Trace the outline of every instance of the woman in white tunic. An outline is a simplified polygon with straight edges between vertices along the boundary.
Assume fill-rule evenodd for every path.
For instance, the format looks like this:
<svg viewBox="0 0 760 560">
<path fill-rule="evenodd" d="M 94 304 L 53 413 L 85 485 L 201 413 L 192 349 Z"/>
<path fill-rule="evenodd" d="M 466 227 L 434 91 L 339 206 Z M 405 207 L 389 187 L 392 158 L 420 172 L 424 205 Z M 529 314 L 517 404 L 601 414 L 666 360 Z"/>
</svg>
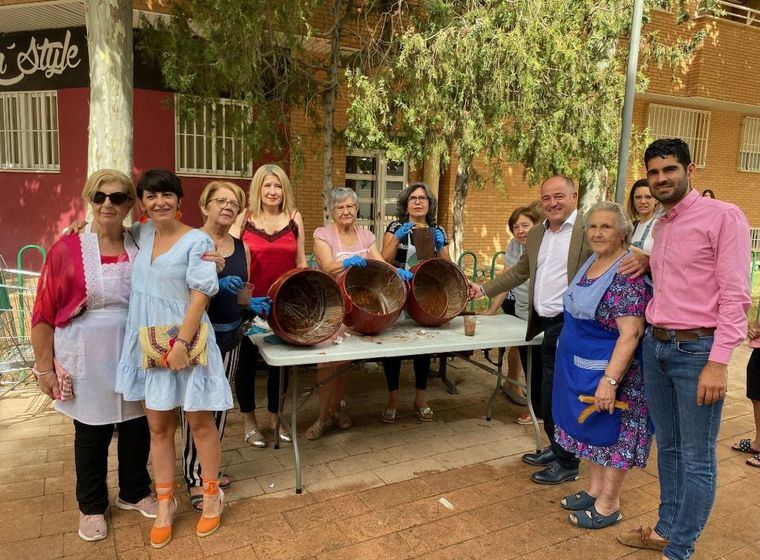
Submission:
<svg viewBox="0 0 760 560">
<path fill-rule="evenodd" d="M 125 329 L 130 290 L 130 268 L 138 249 L 121 223 L 134 204 L 136 197 L 133 182 L 121 172 L 105 169 L 93 173 L 86 182 L 82 198 L 90 204 L 94 221 L 77 235 L 65 235 L 51 247 L 43 269 L 33 312 L 31 337 L 35 356 L 35 373 L 42 391 L 55 400 L 57 410 L 73 419 L 75 434 L 74 448 L 77 479 L 76 495 L 80 511 L 79 536 L 88 542 L 106 538 L 107 529 L 104 513 L 108 509 L 107 470 L 108 448 L 116 425 L 118 433 L 119 493 L 115 505 L 122 509 L 135 509 L 147 517 L 155 518 L 157 506 L 150 489 L 151 480 L 146 467 L 149 452 L 150 436 L 145 415 L 139 402 L 127 402 L 115 390 L 116 367 L 120 356 Z"/>
</svg>

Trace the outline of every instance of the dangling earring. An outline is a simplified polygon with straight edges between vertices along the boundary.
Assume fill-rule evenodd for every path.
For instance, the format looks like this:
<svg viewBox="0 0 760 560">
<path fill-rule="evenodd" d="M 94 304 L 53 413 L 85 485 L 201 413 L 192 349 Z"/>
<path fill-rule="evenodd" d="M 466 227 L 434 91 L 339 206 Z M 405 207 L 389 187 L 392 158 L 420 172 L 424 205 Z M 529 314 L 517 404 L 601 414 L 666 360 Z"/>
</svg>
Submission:
<svg viewBox="0 0 760 560">
<path fill-rule="evenodd" d="M 175 219 L 177 220 L 181 220 L 182 216 L 182 212 L 178 209 L 175 213 Z"/>
<path fill-rule="evenodd" d="M 144 212 L 140 217 L 138 220 L 138 221 L 140 224 L 144 224 L 148 222 L 149 218 L 148 219 L 147 213 Z"/>
</svg>

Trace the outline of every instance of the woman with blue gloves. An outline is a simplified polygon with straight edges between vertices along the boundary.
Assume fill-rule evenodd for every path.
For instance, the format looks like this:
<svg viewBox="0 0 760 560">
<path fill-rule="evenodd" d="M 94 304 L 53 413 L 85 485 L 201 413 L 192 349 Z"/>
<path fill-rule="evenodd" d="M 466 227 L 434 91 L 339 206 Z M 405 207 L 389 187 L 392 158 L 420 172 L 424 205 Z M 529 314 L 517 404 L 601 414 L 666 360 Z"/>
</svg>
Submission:
<svg viewBox="0 0 760 560">
<path fill-rule="evenodd" d="M 332 224 L 315 229 L 314 235 L 314 253 L 320 269 L 334 276 L 338 275 L 353 266 L 364 267 L 367 259 L 376 260 L 383 260 L 375 244 L 375 236 L 369 229 L 357 227 L 356 223 L 358 212 L 358 197 L 351 188 L 340 187 L 331 190 L 328 197 L 327 208 L 333 220 Z M 319 389 L 319 418 L 304 434 L 309 439 L 318 439 L 328 430 L 336 426 L 342 429 L 350 428 L 351 420 L 342 408 L 341 403 L 348 378 L 347 372 L 336 375 L 337 369 L 345 366 L 347 362 L 318 364 L 317 380 L 318 384 L 331 380 Z M 407 270 L 400 270 L 401 277 L 406 279 Z"/>
<path fill-rule="evenodd" d="M 205 187 L 198 202 L 205 221 L 202 230 L 212 239 L 218 252 L 224 257 L 224 267 L 219 274 L 219 291 L 210 301 L 207 312 L 212 325 L 217 344 L 222 354 L 225 376 L 232 387 L 238 364 L 242 331 L 241 327 L 244 309 L 237 302 L 237 293 L 247 279 L 250 265 L 250 253 L 242 241 L 233 237 L 229 232 L 245 205 L 245 194 L 239 186 L 227 181 L 213 181 Z M 182 413 L 183 455 L 183 476 L 194 509 L 201 511 L 203 490 L 199 457 L 185 415 Z M 267 314 L 270 304 L 267 297 L 251 298 L 247 311 L 258 315 Z M 214 411 L 214 421 L 221 441 L 225 430 L 227 410 Z M 232 483 L 227 475 L 220 474 L 219 485 L 224 489 Z"/>
<path fill-rule="evenodd" d="M 388 262 L 399 268 L 404 279 L 410 280 L 412 275 L 409 270 L 419 262 L 411 233 L 415 227 L 433 227 L 433 238 L 437 257 L 450 260 L 448 249 L 448 239 L 444 228 L 436 223 L 437 200 L 427 185 L 421 182 L 415 182 L 402 191 L 397 202 L 397 219 L 388 225 L 383 240 L 382 257 Z M 426 386 L 430 369 L 431 357 L 424 355 L 413 357 L 416 393 L 413 405 L 416 415 L 421 422 L 432 422 L 433 412 L 426 400 Z M 382 415 L 382 420 L 387 423 L 395 423 L 400 377 L 401 358 L 388 358 L 383 360 L 383 364 L 389 392 L 388 404 Z"/>
</svg>

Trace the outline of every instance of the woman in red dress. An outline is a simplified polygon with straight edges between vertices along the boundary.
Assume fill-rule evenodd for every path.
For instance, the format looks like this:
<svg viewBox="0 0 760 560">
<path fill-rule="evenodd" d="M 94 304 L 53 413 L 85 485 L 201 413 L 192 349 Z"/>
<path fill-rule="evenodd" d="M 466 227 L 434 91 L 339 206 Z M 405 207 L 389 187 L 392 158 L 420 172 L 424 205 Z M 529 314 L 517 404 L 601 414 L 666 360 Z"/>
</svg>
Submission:
<svg viewBox="0 0 760 560">
<path fill-rule="evenodd" d="M 242 239 L 250 251 L 251 261 L 249 281 L 254 284 L 253 297 L 266 296 L 269 289 L 279 276 L 294 268 L 306 268 L 303 218 L 295 206 L 295 200 L 289 178 L 280 166 L 269 164 L 260 167 L 255 173 L 250 186 L 248 210 L 242 230 Z M 241 348 L 240 361 L 235 384 L 239 405 L 245 421 L 245 440 L 255 447 L 263 448 L 269 443 L 259 429 L 255 414 L 255 371 L 259 350 L 244 336 Z M 272 431 L 276 425 L 279 400 L 279 369 L 274 367 L 268 367 L 267 393 L 268 399 L 268 424 Z M 280 441 L 291 442 L 291 437 L 281 425 Z"/>
</svg>

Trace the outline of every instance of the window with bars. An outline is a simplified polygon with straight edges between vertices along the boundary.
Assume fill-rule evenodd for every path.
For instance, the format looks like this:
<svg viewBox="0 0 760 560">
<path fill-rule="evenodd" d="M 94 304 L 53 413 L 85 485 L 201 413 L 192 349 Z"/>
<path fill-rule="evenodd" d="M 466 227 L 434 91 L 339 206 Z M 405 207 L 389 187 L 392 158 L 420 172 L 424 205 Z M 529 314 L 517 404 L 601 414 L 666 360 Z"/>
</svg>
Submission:
<svg viewBox="0 0 760 560">
<path fill-rule="evenodd" d="M 679 138 L 683 140 L 689 145 L 692 160 L 697 167 L 705 167 L 710 121 L 710 112 L 706 111 L 654 104 L 649 105 L 648 127 L 653 139 L 668 138 Z"/>
<path fill-rule="evenodd" d="M 760 118 L 756 117 L 745 117 L 743 123 L 742 138 L 739 156 L 739 171 L 760 172 Z"/>
<path fill-rule="evenodd" d="M 60 171 L 60 161 L 57 97 L 56 91 L 34 91 L 30 92 L 0 92 L 0 170 Z"/>
<path fill-rule="evenodd" d="M 241 114 L 250 119 L 250 110 L 243 102 L 226 99 L 220 99 L 214 103 L 197 107 L 183 116 L 180 105 L 183 101 L 181 96 L 176 96 L 177 111 L 175 111 L 175 145 L 176 169 L 178 173 L 201 175 L 230 176 L 252 176 L 252 162 L 245 158 L 243 135 L 244 126 L 241 120 Z"/>
</svg>

